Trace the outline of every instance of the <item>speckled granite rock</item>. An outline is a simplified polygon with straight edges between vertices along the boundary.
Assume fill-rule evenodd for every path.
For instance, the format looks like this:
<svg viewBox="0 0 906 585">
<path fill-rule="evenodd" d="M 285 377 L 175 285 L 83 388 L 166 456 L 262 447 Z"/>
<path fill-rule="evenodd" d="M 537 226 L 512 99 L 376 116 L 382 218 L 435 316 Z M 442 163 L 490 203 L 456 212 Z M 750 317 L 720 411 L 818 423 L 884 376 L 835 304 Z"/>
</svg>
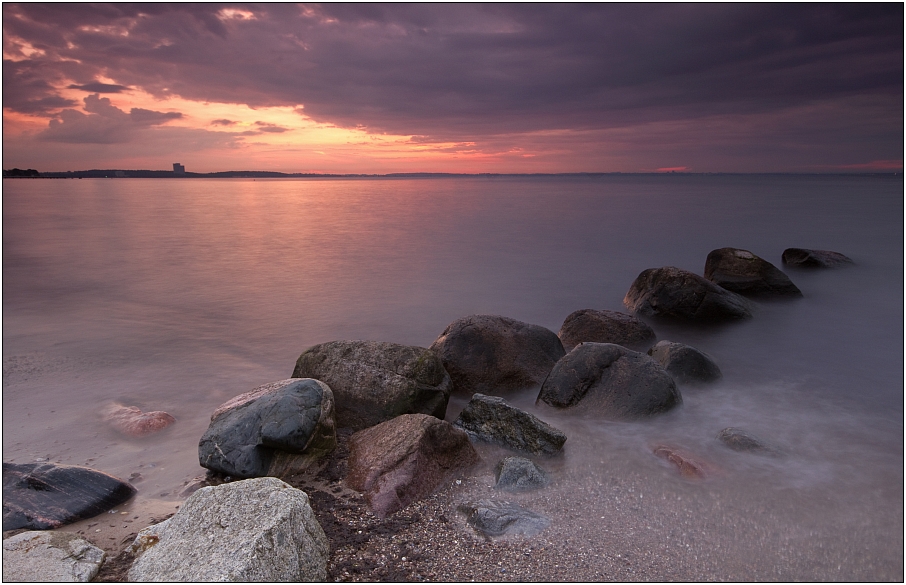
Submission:
<svg viewBox="0 0 906 585">
<path fill-rule="evenodd" d="M 657 338 L 653 329 L 647 324 L 634 316 L 614 311 L 587 309 L 583 309 L 574 312 L 567 316 L 558 334 L 565 351 L 569 352 L 578 344 L 583 342 L 614 343 L 638 351 L 644 351 L 651 347 Z"/>
<path fill-rule="evenodd" d="M 750 302 L 740 295 L 729 291 L 706 279 L 691 272 L 674 267 L 663 267 L 643 271 L 632 284 L 623 301 L 624 305 L 630 310 L 644 316 L 669 318 L 704 324 L 711 324 L 750 318 L 752 315 Z"/>
<path fill-rule="evenodd" d="M 21 533 L 3 541 L 3 560 L 2 574 L 4 582 L 89 582 L 96 576 L 106 557 L 105 552 L 76 534 L 60 532 L 30 531 Z"/>
<path fill-rule="evenodd" d="M 553 455 L 560 453 L 567 438 L 564 433 L 533 415 L 507 404 L 502 398 L 476 393 L 453 424 L 467 433 L 472 440 L 497 444 L 517 451 L 538 455 Z"/>
</svg>

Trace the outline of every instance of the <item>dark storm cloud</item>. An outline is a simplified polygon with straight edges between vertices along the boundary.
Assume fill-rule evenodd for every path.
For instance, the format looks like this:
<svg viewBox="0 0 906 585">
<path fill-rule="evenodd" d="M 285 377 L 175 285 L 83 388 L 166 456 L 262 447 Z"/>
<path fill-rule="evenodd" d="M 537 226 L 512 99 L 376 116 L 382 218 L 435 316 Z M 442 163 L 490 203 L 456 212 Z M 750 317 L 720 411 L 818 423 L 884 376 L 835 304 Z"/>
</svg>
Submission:
<svg viewBox="0 0 906 585">
<path fill-rule="evenodd" d="M 77 89 L 89 92 L 90 93 L 120 93 L 129 89 L 128 87 L 114 84 L 107 84 L 98 82 L 88 83 L 89 84 L 80 85 L 72 84 L 67 87 L 70 89 Z"/>
<path fill-rule="evenodd" d="M 157 95 L 262 106 L 304 106 L 303 112 L 317 121 L 371 130 L 452 140 L 481 135 L 560 129 L 593 129 L 726 114 L 754 114 L 868 95 L 897 123 L 902 121 L 903 55 L 903 4 L 632 4 L 430 5 L 426 4 L 226 5 L 160 5 L 4 4 L 4 44 L 13 47 L 19 38 L 43 53 L 15 63 L 11 94 L 25 96 L 7 105 L 7 62 L 4 66 L 4 106 L 24 111 L 54 94 L 34 81 L 45 79 L 48 86 L 65 77 L 87 84 L 102 72 L 107 79 Z"/>
</svg>

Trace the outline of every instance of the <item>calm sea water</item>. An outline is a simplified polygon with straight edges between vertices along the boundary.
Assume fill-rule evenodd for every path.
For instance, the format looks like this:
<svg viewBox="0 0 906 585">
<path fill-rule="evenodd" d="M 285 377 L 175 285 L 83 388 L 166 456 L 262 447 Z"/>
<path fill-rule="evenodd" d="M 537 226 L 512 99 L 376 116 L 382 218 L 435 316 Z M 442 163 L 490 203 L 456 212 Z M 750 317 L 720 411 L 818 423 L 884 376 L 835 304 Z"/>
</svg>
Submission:
<svg viewBox="0 0 906 585">
<path fill-rule="evenodd" d="M 711 354 L 725 373 L 720 383 L 683 390 L 684 405 L 674 413 L 645 423 L 593 424 L 550 412 L 543 415 L 570 435 L 565 456 L 555 464 L 570 487 L 596 485 L 602 475 L 623 475 L 685 497 L 717 526 L 729 515 L 711 517 L 716 503 L 751 502 L 734 513 L 752 519 L 761 546 L 740 535 L 736 560 L 750 555 L 776 565 L 779 547 L 807 547 L 813 567 L 762 572 L 745 565 L 714 578 L 903 579 L 903 176 L 665 176 L 280 180 L 4 180 L 3 185 L 3 460 L 21 463 L 41 459 L 91 466 L 124 478 L 143 470 L 140 498 L 170 498 L 183 480 L 199 475 L 196 446 L 215 406 L 258 385 L 290 376 L 295 359 L 307 346 L 336 339 L 369 339 L 428 346 L 453 319 L 473 313 L 501 314 L 558 331 L 566 315 L 580 308 L 623 310 L 621 299 L 643 269 L 671 265 L 701 273 L 709 250 L 727 246 L 747 249 L 782 268 L 780 255 L 787 246 L 834 250 L 854 258 L 855 267 L 813 272 L 785 270 L 805 295 L 800 301 L 761 303 L 752 321 L 708 330 L 655 323 L 658 338 L 688 343 Z M 100 422 L 99 411 L 110 400 L 173 414 L 179 422 L 158 436 L 139 440 L 120 437 Z M 677 479 L 644 446 L 665 439 L 701 453 L 725 472 L 704 487 Z M 737 454 L 715 444 L 714 435 L 727 426 L 739 426 L 787 447 L 790 457 L 774 461 Z M 532 411 L 535 392 L 513 400 Z M 453 400 L 448 418 L 452 420 L 464 401 Z"/>
</svg>

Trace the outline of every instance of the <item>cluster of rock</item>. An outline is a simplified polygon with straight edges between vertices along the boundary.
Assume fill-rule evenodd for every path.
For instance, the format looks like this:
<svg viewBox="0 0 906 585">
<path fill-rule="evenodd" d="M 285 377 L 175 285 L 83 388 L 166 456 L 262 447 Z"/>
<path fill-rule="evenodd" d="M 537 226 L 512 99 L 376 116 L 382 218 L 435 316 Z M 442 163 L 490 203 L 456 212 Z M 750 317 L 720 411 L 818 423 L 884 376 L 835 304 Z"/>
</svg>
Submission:
<svg viewBox="0 0 906 585">
<path fill-rule="evenodd" d="M 602 420 L 637 420 L 666 412 L 683 403 L 679 385 L 712 382 L 722 375 L 711 356 L 681 343 L 657 339 L 653 328 L 634 315 L 586 308 L 568 315 L 559 332 L 497 315 L 471 315 L 452 322 L 428 348 L 373 341 L 334 341 L 313 346 L 300 354 L 290 379 L 265 384 L 225 402 L 212 413 L 210 425 L 199 441 L 199 462 L 204 468 L 239 481 L 196 490 L 173 518 L 141 532 L 133 548 L 138 558 L 129 574 L 130 580 L 183 581 L 235 580 L 252 581 L 324 580 L 327 554 L 326 537 L 312 514 L 306 494 L 276 479 L 305 471 L 336 448 L 338 427 L 351 431 L 345 485 L 361 493 L 372 512 L 383 518 L 426 496 L 480 460 L 472 442 L 497 444 L 521 455 L 503 458 L 494 469 L 496 488 L 507 492 L 541 489 L 550 483 L 549 475 L 530 458 L 560 455 L 568 437 L 536 416 L 509 405 L 502 396 L 539 387 L 535 404 Z M 803 296 L 800 290 L 776 267 L 746 250 L 724 247 L 708 254 L 703 277 L 671 266 L 642 271 L 622 301 L 636 315 L 706 323 L 732 321 L 752 317 L 752 298 Z M 86 468 L 4 464 L 4 528 L 47 529 L 106 511 L 136 493 L 127 483 Z M 484 535 L 535 534 L 550 524 L 547 518 L 508 502 L 484 500 L 460 506 L 469 524 Z M 137 437 L 164 428 L 176 419 L 164 412 L 142 413 L 138 408 L 115 405 L 105 411 L 105 419 L 122 433 Z M 658 444 L 651 452 L 676 467 L 685 477 L 696 478 L 709 474 L 712 468 L 681 448 Z M 790 248 L 783 253 L 783 264 L 799 267 L 832 267 L 852 262 L 836 252 Z M 782 450 L 740 429 L 726 428 L 716 437 L 732 450 L 777 456 Z M 84 563 L 98 556 L 80 543 L 53 540 L 40 545 L 68 552 L 69 573 L 94 577 Z M 471 399 L 452 425 L 444 420 L 453 393 Z M 34 534 L 4 541 L 5 557 L 31 545 Z"/>
</svg>

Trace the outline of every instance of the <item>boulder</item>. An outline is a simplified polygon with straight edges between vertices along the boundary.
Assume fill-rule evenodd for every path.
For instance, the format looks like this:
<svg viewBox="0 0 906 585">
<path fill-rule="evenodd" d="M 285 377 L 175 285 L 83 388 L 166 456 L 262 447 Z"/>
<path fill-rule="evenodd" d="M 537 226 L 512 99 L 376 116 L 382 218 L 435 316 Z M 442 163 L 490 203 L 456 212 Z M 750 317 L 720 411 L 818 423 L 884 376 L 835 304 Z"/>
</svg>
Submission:
<svg viewBox="0 0 906 585">
<path fill-rule="evenodd" d="M 537 455 L 554 455 L 560 452 L 567 438 L 565 434 L 531 414 L 509 405 L 501 398 L 476 393 L 453 424 L 467 433 L 472 440 L 497 444 L 514 450 Z"/>
<path fill-rule="evenodd" d="M 728 427 L 718 433 L 717 438 L 726 446 L 736 451 L 776 456 L 783 454 L 780 449 L 745 431 L 737 428 Z"/>
<path fill-rule="evenodd" d="M 673 465 L 680 473 L 684 477 L 692 479 L 702 479 L 708 476 L 712 471 L 711 467 L 683 449 L 669 445 L 658 445 L 652 448 L 653 454 Z"/>
<path fill-rule="evenodd" d="M 217 409 L 214 417 L 199 443 L 199 461 L 201 466 L 216 472 L 239 478 L 270 476 L 287 476 L 303 470 L 336 447 L 333 395 L 330 386 L 318 380 L 293 378 L 264 385 L 232 399 Z"/>
<path fill-rule="evenodd" d="M 484 315 L 473 315 L 454 320 L 432 344 L 430 349 L 436 352 L 452 379 L 454 392 L 468 397 L 477 392 L 490 395 L 499 395 L 540 385 L 558 359 L 565 354 L 561 341 L 553 332 L 543 327 L 526 323 L 502 316 Z"/>
<path fill-rule="evenodd" d="M 547 473 L 530 460 L 522 457 L 506 457 L 499 462 L 495 468 L 495 488 L 510 491 L 527 491 L 545 486 L 549 481 Z"/>
<path fill-rule="evenodd" d="M 190 496 L 175 515 L 162 524 L 142 532 L 145 541 L 133 545 L 133 551 L 139 555 L 128 572 L 128 580 L 134 582 L 163 582 L 167 581 L 200 582 L 225 581 L 276 582 L 323 581 L 327 578 L 328 542 L 310 507 L 307 494 L 272 476 L 202 488 Z"/>
<path fill-rule="evenodd" d="M 311 377 L 327 383 L 333 391 L 336 400 L 337 426 L 359 430 L 384 422 L 402 414 L 422 413 L 444 419 L 451 388 L 451 380 L 441 362 L 434 353 L 424 348 L 384 342 L 362 341 L 334 341 L 311 347 L 299 356 L 292 377 Z"/>
<path fill-rule="evenodd" d="M 583 309 L 574 312 L 566 317 L 558 335 L 567 353 L 580 343 L 585 342 L 612 343 L 638 351 L 644 351 L 651 347 L 656 339 L 655 331 L 647 324 L 636 317 L 615 311 L 588 309 Z"/>
<path fill-rule="evenodd" d="M 54 528 L 103 513 L 128 500 L 136 493 L 136 489 L 126 482 L 104 473 L 84 467 L 49 464 L 15 464 L 3 462 L 3 530 L 21 529 L 42 530 Z"/>
<path fill-rule="evenodd" d="M 648 351 L 648 355 L 657 360 L 676 381 L 683 383 L 710 382 L 718 379 L 722 376 L 721 371 L 710 356 L 688 345 L 664 340 L 659 342 Z"/>
<path fill-rule="evenodd" d="M 177 420 L 168 413 L 161 411 L 143 412 L 136 407 L 113 404 L 103 410 L 102 415 L 105 421 L 119 432 L 132 437 L 140 437 L 154 433 L 167 427 Z"/>
<path fill-rule="evenodd" d="M 837 252 L 822 250 L 818 250 L 795 248 L 787 248 L 782 254 L 782 261 L 785 265 L 804 268 L 831 268 L 843 266 L 849 264 L 853 264 L 852 260 L 846 256 Z"/>
<path fill-rule="evenodd" d="M 707 256 L 704 273 L 704 277 L 725 289 L 742 295 L 766 297 L 773 296 L 786 296 L 801 297 L 802 293 L 790 280 L 786 275 L 769 262 L 746 250 L 731 248 L 722 248 L 711 251 Z"/>
<path fill-rule="evenodd" d="M 668 411 L 682 402 L 681 395 L 673 379 L 655 359 L 615 344 L 581 343 L 557 363 L 542 386 L 537 401 L 559 408 L 570 408 L 580 406 L 583 413 L 590 413 L 610 420 L 632 420 Z"/>
<path fill-rule="evenodd" d="M 657 317 L 665 317 L 701 323 L 716 323 L 739 320 L 752 317 L 751 304 L 742 296 L 729 291 L 693 273 L 674 267 L 663 267 L 643 271 L 632 284 L 623 301 L 624 305 L 630 310 L 644 316 Z"/>
<path fill-rule="evenodd" d="M 27 531 L 3 540 L 3 551 L 2 574 L 4 582 L 89 582 L 96 576 L 107 554 L 78 535 L 64 532 Z"/>
<path fill-rule="evenodd" d="M 532 511 L 512 503 L 489 500 L 481 500 L 477 502 L 463 504 L 458 507 L 458 511 L 466 516 L 466 522 L 482 535 L 493 537 L 508 535 L 533 536 L 541 532 L 550 525 L 549 519 Z"/>
<path fill-rule="evenodd" d="M 383 518 L 430 494 L 451 475 L 478 462 L 479 458 L 465 433 L 447 422 L 425 414 L 407 414 L 353 434 L 349 442 L 348 474 L 345 481 L 349 487 L 364 494 L 365 500 L 374 514 Z"/>
</svg>

